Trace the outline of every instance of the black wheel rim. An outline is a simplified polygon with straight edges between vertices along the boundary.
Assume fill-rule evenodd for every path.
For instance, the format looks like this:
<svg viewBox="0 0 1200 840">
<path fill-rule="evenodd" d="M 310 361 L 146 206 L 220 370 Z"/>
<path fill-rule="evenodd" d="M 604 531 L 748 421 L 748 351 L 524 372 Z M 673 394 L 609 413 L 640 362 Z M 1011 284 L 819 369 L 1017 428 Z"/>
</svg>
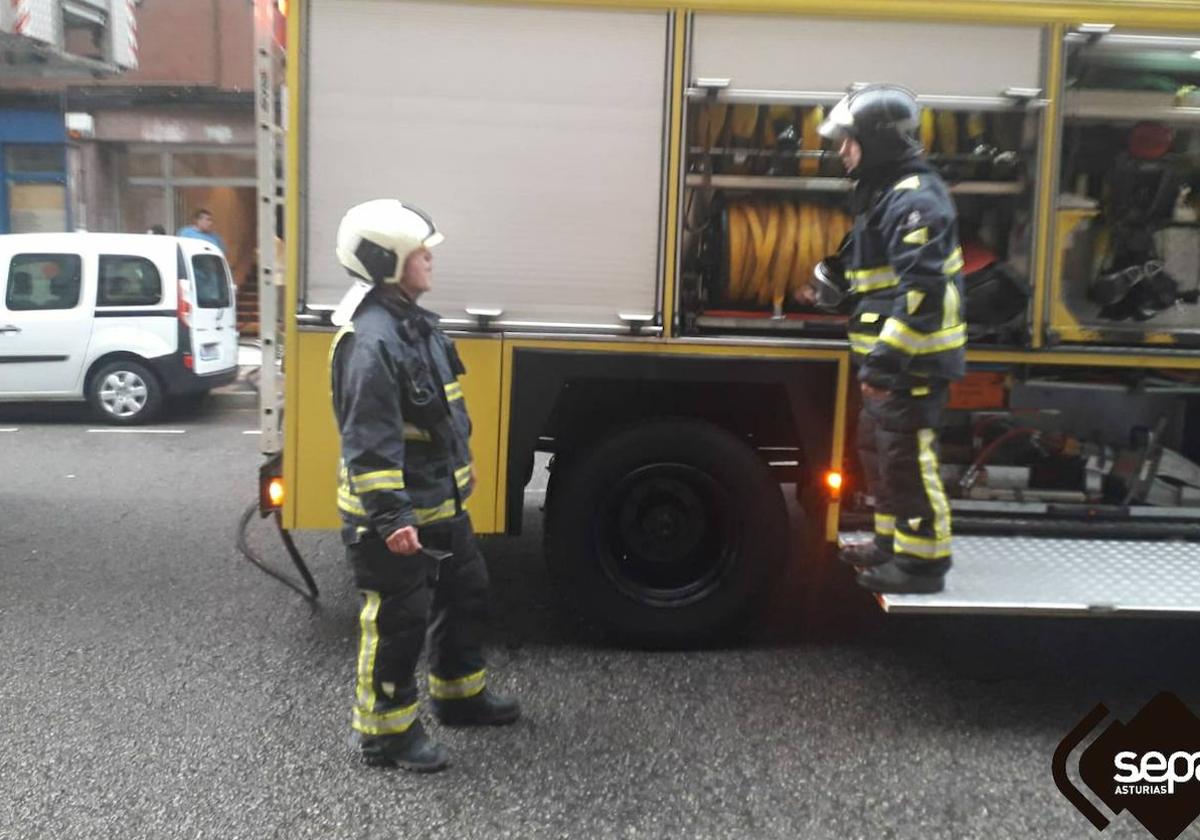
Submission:
<svg viewBox="0 0 1200 840">
<path fill-rule="evenodd" d="M 658 607 L 684 606 L 711 596 L 736 560 L 739 532 L 733 496 L 711 475 L 696 467 L 682 464 L 664 463 L 643 466 L 625 475 L 604 498 L 596 517 L 600 563 L 606 575 L 620 591 L 642 604 Z"/>
</svg>

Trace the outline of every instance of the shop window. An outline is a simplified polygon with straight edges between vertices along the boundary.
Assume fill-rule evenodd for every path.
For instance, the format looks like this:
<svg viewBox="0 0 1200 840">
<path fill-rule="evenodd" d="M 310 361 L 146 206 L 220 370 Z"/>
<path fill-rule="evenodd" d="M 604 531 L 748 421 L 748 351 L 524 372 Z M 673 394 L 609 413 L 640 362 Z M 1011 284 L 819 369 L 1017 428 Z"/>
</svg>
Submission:
<svg viewBox="0 0 1200 840">
<path fill-rule="evenodd" d="M 11 175 L 25 175 L 55 173 L 61 173 L 64 169 L 64 154 L 63 147 L 58 145 L 8 145 L 5 150 L 7 171 Z"/>
<path fill-rule="evenodd" d="M 6 307 L 11 311 L 37 311 L 74 309 L 79 303 L 81 290 L 82 264 L 80 256 L 72 254 L 19 254 L 14 257 L 10 264 L 6 295 Z"/>
<path fill-rule="evenodd" d="M 256 178 L 256 165 L 253 153 L 178 153 L 173 156 L 173 176 L 183 178 L 199 177 L 206 178 Z"/>
<path fill-rule="evenodd" d="M 126 157 L 126 174 L 130 177 L 163 177 L 163 154 L 158 152 L 131 152 Z"/>
<path fill-rule="evenodd" d="M 22 182 L 10 180 L 8 185 L 9 195 L 9 211 L 10 233 L 60 232 L 66 230 L 66 187 L 59 183 Z"/>
<path fill-rule="evenodd" d="M 159 304 L 162 299 L 162 283 L 160 274 L 154 264 L 147 259 L 131 256 L 101 256 L 99 262 L 99 284 L 97 306 L 145 306 Z"/>
<path fill-rule="evenodd" d="M 167 217 L 166 192 L 165 188 L 160 186 L 142 186 L 124 185 L 121 191 L 121 211 L 122 227 L 126 232 L 147 233 L 155 224 L 166 228 L 169 222 Z"/>
</svg>

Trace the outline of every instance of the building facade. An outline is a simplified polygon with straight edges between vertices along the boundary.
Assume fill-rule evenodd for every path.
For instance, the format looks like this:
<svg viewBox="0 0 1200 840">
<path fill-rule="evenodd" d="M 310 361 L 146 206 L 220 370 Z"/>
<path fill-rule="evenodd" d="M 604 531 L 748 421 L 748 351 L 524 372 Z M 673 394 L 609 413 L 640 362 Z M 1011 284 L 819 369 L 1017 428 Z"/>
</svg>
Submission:
<svg viewBox="0 0 1200 840">
<path fill-rule="evenodd" d="M 136 5 L 137 67 L 111 77 L 87 79 L 0 75 L 0 142 L 5 149 L 0 211 L 0 232 L 54 229 L 143 232 L 158 226 L 171 233 L 188 224 L 201 207 L 212 212 L 238 286 L 252 296 L 256 237 L 253 72 L 253 0 L 142 0 Z"/>
</svg>

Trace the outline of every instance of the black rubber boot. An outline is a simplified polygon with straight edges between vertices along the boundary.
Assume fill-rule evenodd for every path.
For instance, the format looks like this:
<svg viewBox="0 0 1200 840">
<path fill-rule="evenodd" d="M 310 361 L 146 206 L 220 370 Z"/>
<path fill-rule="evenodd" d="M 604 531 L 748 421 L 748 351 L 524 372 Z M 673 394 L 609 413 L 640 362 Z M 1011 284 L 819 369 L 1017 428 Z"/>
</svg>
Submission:
<svg viewBox="0 0 1200 840">
<path fill-rule="evenodd" d="M 883 551 L 874 540 L 862 542 L 852 543 L 842 547 L 839 552 L 839 558 L 842 563 L 859 568 L 867 568 L 879 566 L 891 560 L 891 555 Z"/>
<path fill-rule="evenodd" d="M 434 699 L 432 703 L 434 712 L 439 721 L 446 726 L 498 726 L 512 724 L 520 718 L 520 706 L 516 699 L 508 696 L 496 694 L 485 688 L 482 692 L 469 698 L 445 700 Z"/>
<path fill-rule="evenodd" d="M 360 745 L 362 760 L 368 765 L 380 767 L 394 767 L 414 772 L 427 773 L 439 772 L 449 766 L 449 755 L 445 747 L 427 735 L 419 719 L 405 732 L 398 735 L 361 735 Z"/>
<path fill-rule="evenodd" d="M 860 571 L 856 578 L 858 584 L 871 592 L 891 594 L 933 594 L 943 591 L 945 575 L 950 567 L 950 560 L 915 562 L 900 564 L 894 559 L 886 563 Z"/>
</svg>

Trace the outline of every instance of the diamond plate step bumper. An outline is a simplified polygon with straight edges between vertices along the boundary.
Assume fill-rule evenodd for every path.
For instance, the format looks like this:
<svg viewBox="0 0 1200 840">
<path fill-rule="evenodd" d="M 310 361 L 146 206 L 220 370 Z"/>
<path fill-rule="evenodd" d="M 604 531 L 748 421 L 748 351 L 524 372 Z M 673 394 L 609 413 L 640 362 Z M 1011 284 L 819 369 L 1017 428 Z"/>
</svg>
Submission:
<svg viewBox="0 0 1200 840">
<path fill-rule="evenodd" d="M 937 595 L 885 595 L 877 596 L 885 612 L 912 614 L 943 613 L 1084 616 L 1200 616 L 1200 543 L 1173 541 L 1135 541 L 986 536 L 963 536 L 953 538 L 954 566 L 946 578 L 946 589 Z M 841 544 L 869 539 L 870 534 L 848 533 L 838 538 Z"/>
</svg>

